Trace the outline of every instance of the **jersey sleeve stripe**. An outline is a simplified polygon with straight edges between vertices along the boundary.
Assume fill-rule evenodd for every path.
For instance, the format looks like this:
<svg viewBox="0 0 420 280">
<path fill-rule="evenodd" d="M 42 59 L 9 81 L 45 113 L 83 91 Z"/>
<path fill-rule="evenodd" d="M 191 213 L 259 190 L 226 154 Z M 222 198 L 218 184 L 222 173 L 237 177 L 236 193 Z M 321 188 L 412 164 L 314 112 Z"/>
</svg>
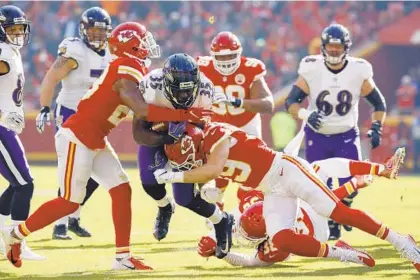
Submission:
<svg viewBox="0 0 420 280">
<path fill-rule="evenodd" d="M 259 80 L 266 75 L 267 71 L 263 71 L 263 72 L 255 76 L 253 82 L 254 80 L 254 82 Z"/>
<path fill-rule="evenodd" d="M 138 80 L 140 82 L 143 78 L 143 76 L 141 72 L 136 69 L 132 67 L 122 65 L 118 67 L 118 74 L 126 74 L 131 76 Z"/>
</svg>

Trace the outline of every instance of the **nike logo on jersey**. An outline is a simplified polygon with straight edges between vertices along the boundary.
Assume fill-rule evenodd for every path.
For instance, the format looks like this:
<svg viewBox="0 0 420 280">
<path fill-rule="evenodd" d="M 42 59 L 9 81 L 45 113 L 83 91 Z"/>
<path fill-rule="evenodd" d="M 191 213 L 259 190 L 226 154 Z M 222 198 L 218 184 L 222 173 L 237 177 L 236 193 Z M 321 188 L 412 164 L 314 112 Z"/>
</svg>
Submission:
<svg viewBox="0 0 420 280">
<path fill-rule="evenodd" d="M 348 139 L 344 140 L 344 143 L 348 143 L 352 141 L 352 139 Z"/>
</svg>

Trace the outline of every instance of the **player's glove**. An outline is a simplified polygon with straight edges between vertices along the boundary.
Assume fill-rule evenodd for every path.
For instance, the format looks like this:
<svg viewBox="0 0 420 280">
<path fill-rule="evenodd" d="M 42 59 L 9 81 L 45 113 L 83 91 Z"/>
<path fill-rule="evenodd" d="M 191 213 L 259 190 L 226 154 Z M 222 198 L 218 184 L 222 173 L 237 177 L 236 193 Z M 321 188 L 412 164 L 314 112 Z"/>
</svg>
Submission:
<svg viewBox="0 0 420 280">
<path fill-rule="evenodd" d="M 183 116 L 182 114 L 182 119 L 183 121 L 187 121 L 193 123 L 202 123 L 204 124 L 210 122 L 211 118 L 214 114 L 212 110 L 205 109 L 199 108 L 191 108 L 187 110 L 182 110 Z"/>
<path fill-rule="evenodd" d="M 208 236 L 202 236 L 197 246 L 197 253 L 201 256 L 207 258 L 215 255 L 216 245 L 216 241 L 210 237 Z"/>
<path fill-rule="evenodd" d="M 18 134 L 20 134 L 25 126 L 24 117 L 21 115 L 15 112 L 6 112 L 2 111 L 4 112 L 0 112 L 0 121 L 5 124 L 6 127 L 11 130 Z"/>
<path fill-rule="evenodd" d="M 43 133 L 45 125 L 45 124 L 50 125 L 50 108 L 47 106 L 43 106 L 40 110 L 40 111 L 36 118 L 36 127 L 39 133 Z"/>
<path fill-rule="evenodd" d="M 183 172 L 177 172 L 169 171 L 165 169 L 157 169 L 153 174 L 158 184 L 173 183 L 178 183 L 176 182 L 182 183 L 183 181 Z"/>
<path fill-rule="evenodd" d="M 243 99 L 235 98 L 233 98 L 229 100 L 231 106 L 238 108 L 242 108 L 243 106 Z"/>
<path fill-rule="evenodd" d="M 314 111 L 308 116 L 307 121 L 307 122 L 313 129 L 318 130 L 322 127 L 323 123 L 323 114 L 319 112 L 315 111 Z"/>
<path fill-rule="evenodd" d="M 377 121 L 373 122 L 370 129 L 367 134 L 367 135 L 370 139 L 372 149 L 373 149 L 377 148 L 380 144 L 381 143 L 382 129 L 382 125 L 380 121 Z"/>
</svg>

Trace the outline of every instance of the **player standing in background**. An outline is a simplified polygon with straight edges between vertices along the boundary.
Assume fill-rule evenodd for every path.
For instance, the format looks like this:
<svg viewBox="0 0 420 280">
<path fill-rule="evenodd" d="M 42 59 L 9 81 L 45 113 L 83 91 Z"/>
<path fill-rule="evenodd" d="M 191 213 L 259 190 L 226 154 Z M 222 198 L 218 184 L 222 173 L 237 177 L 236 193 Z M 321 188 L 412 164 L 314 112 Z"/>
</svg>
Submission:
<svg viewBox="0 0 420 280">
<path fill-rule="evenodd" d="M 263 62 L 257 59 L 242 56 L 242 48 L 241 43 L 235 34 L 225 31 L 217 34 L 212 41 L 210 49 L 210 56 L 200 56 L 197 60 L 201 72 L 205 74 L 213 83 L 215 87 L 215 91 L 225 94 L 228 101 L 214 105 L 213 108 L 215 115 L 211 120 L 231 124 L 242 129 L 250 135 L 262 138 L 262 126 L 260 113 L 272 113 L 274 108 L 274 103 L 272 94 L 265 81 L 266 68 Z M 228 186 L 229 181 L 217 178 L 215 186 L 223 190 Z M 220 196 L 221 200 L 217 202 L 223 205 L 222 200 L 223 196 Z"/>
<path fill-rule="evenodd" d="M 58 159 L 58 179 L 61 190 L 61 197 L 50 200 L 39 207 L 25 222 L 13 227 L 7 227 L 2 230 L 3 237 L 7 250 L 7 258 L 16 267 L 21 267 L 22 263 L 20 251 L 21 240 L 28 235 L 77 210 L 86 193 L 86 184 L 91 176 L 102 186 L 109 191 L 112 202 L 112 212 L 115 234 L 116 253 L 112 268 L 118 270 L 148 270 L 152 268 L 130 255 L 131 209 L 131 188 L 126 174 L 115 152 L 106 137 L 127 115 L 131 109 L 137 118 L 155 122 L 164 121 L 184 121 L 191 120 L 197 122 L 201 120 L 200 110 L 195 110 L 193 115 L 190 111 L 182 110 L 172 110 L 146 104 L 139 90 L 139 85 L 147 69 L 144 64 L 146 59 L 160 57 L 160 48 L 156 43 L 151 33 L 143 26 L 135 22 L 127 22 L 115 27 L 108 41 L 111 53 L 119 58 L 112 61 L 83 97 L 78 106 L 77 110 L 61 127 L 56 135 L 56 147 Z"/>
<path fill-rule="evenodd" d="M 28 45 L 30 38 L 30 23 L 21 9 L 15 6 L 8 5 L 0 8 L 0 171 L 2 175 L 9 183 L 8 188 L 4 191 L 0 197 L 0 229 L 4 227 L 9 216 L 11 216 L 12 221 L 12 225 L 17 225 L 26 220 L 29 214 L 30 208 L 30 204 L 34 189 L 33 180 L 23 146 L 18 135 L 21 133 L 25 125 L 24 121 L 23 98 L 23 90 L 25 79 L 20 50 L 24 46 Z M 44 259 L 44 258 L 32 252 L 24 241 L 22 248 L 22 258 L 29 259 Z M 1 238 L 0 239 L 0 250 L 4 250 Z"/>
<path fill-rule="evenodd" d="M 45 124 L 49 124 L 50 120 L 50 108 L 54 94 L 55 88 L 60 81 L 62 82 L 62 88 L 57 97 L 54 118 L 56 132 L 60 127 L 77 110 L 77 106 L 85 93 L 102 73 L 112 58 L 108 48 L 107 41 L 111 33 L 111 19 L 106 11 L 98 7 L 93 7 L 88 9 L 82 14 L 79 27 L 80 38 L 65 38 L 58 48 L 58 56 L 52 67 L 47 73 L 41 84 L 41 92 L 40 97 L 41 109 L 37 117 L 37 129 L 41 134 L 44 130 Z M 73 213 L 58 220 L 54 227 L 52 238 L 66 240 L 73 239 L 67 233 L 67 223 L 69 230 L 81 237 L 91 237 L 91 235 L 87 230 L 80 226 L 80 213 L 83 206 L 97 188 L 98 184 L 94 179 L 90 178 L 87 183 L 85 197 L 78 210 Z M 60 197 L 60 189 L 58 194 Z"/>
<path fill-rule="evenodd" d="M 184 109 L 195 110 L 199 108 L 210 110 L 215 99 L 215 94 L 212 82 L 205 76 L 201 74 L 196 61 L 189 55 L 182 53 L 170 55 L 163 67 L 152 71 L 143 80 L 140 87 L 144 98 L 148 104 L 174 109 Z M 133 121 L 133 134 L 137 135 L 136 141 L 139 145 L 138 159 L 141 181 L 145 192 L 155 200 L 159 209 L 154 228 L 154 237 L 159 241 L 166 237 L 175 205 L 167 195 L 165 184 L 159 184 L 153 175 L 154 171 L 165 166 L 167 160 L 164 150 L 164 144 L 172 144 L 181 136 L 187 123 L 169 123 L 169 135 L 155 133 L 149 129 L 150 125 L 143 122 Z M 231 239 L 230 235 L 233 224 L 233 217 L 223 212 L 219 207 L 204 200 L 196 193 L 194 184 L 179 184 L 173 184 L 173 193 L 176 203 L 211 221 L 215 229 L 219 248 L 231 247 Z M 172 137 L 176 131 L 180 132 L 179 136 Z M 226 254 L 218 250 L 217 256 Z"/>
<path fill-rule="evenodd" d="M 371 64 L 363 59 L 348 56 L 349 49 L 352 43 L 349 32 L 343 25 L 333 24 L 323 30 L 321 35 L 322 45 L 322 55 L 313 55 L 305 57 L 301 60 L 298 72 L 299 76 L 286 100 L 286 107 L 289 113 L 296 118 L 304 121 L 306 125 L 304 129 L 305 137 L 305 152 L 306 158 L 310 163 L 332 157 L 339 157 L 357 160 L 361 160 L 360 139 L 358 125 L 358 104 L 361 96 L 365 97 L 374 109 L 372 116 L 372 124 L 368 134 L 370 138 L 372 150 L 380 145 L 382 125 L 386 115 L 386 104 L 383 96 L 373 81 L 373 73 Z M 341 226 L 336 223 L 332 222 L 330 239 L 335 240 L 341 236 Z M 309 95 L 309 104 L 308 109 L 302 108 L 300 104 Z M 354 195 L 343 201 L 350 207 Z M 349 178 L 339 179 L 340 186 L 350 179 Z M 346 226 L 347 231 L 352 229 Z"/>
</svg>

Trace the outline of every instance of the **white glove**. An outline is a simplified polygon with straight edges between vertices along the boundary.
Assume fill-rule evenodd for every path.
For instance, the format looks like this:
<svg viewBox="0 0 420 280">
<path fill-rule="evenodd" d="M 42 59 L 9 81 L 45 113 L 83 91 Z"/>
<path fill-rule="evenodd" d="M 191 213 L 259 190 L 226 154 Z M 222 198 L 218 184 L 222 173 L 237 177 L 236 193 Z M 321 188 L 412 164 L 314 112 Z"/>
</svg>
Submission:
<svg viewBox="0 0 420 280">
<path fill-rule="evenodd" d="M 45 124 L 50 125 L 50 108 L 47 106 L 45 106 L 41 108 L 39 113 L 36 118 L 36 127 L 39 133 L 43 133 L 45 125 Z"/>
<path fill-rule="evenodd" d="M 18 134 L 20 134 L 25 126 L 24 117 L 21 115 L 15 112 L 1 112 L 1 121 L 5 124 L 7 128 L 13 131 Z"/>
<path fill-rule="evenodd" d="M 177 182 L 182 183 L 183 181 L 183 172 L 174 172 L 163 169 L 158 169 L 153 173 L 158 184 L 172 183 L 176 183 Z"/>
<path fill-rule="evenodd" d="M 223 191 L 215 186 L 215 182 L 216 181 L 212 180 L 204 184 L 200 189 L 200 194 L 201 198 L 209 203 L 213 203 L 222 202 L 223 198 Z"/>
</svg>

